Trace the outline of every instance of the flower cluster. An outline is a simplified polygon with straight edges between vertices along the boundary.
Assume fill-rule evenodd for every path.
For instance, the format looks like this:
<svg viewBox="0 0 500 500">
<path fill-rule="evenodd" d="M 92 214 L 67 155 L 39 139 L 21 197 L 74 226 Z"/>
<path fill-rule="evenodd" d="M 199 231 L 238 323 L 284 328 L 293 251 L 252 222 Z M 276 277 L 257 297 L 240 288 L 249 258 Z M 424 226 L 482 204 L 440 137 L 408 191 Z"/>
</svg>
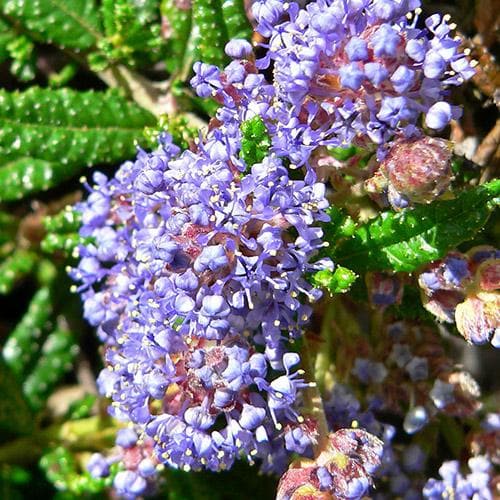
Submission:
<svg viewBox="0 0 500 500">
<path fill-rule="evenodd" d="M 162 462 L 189 470 L 204 467 L 214 470 L 230 467 L 237 456 L 266 459 L 284 441 L 288 432 L 304 421 L 295 408 L 299 390 L 307 386 L 296 367 L 300 357 L 289 350 L 288 344 L 299 338 L 312 310 L 305 302 L 314 302 L 322 294 L 303 279 L 306 272 L 331 265 L 327 260 L 310 263 L 321 246 L 322 230 L 313 224 L 327 220 L 323 185 L 310 180 L 292 180 L 279 159 L 272 155 L 248 168 L 239 157 L 239 129 L 215 128 L 196 152 L 180 151 L 165 136 L 158 150 L 150 154 L 140 152 L 136 161 L 125 163 L 110 181 L 98 173 L 87 201 L 81 204 L 83 236 L 93 238 L 94 243 L 83 248 L 81 261 L 72 274 L 80 282 L 85 314 L 107 345 L 105 356 L 107 366 L 97 380 L 102 393 L 113 399 L 110 411 L 116 418 L 138 424 L 155 442 L 155 453 Z M 276 456 L 271 462 L 280 467 Z"/>
<path fill-rule="evenodd" d="M 259 461 L 264 471 L 284 472 L 291 452 L 314 457 L 288 469 L 280 483 L 278 498 L 362 498 L 369 490 L 378 467 L 392 494 L 418 498 L 425 455 L 418 446 L 392 447 L 396 428 L 375 417 L 384 411 L 399 419 L 407 438 L 424 427 L 435 414 L 470 415 L 479 407 L 476 383 L 464 372 L 454 370 L 431 331 L 395 325 L 382 333 L 377 347 L 362 340 L 343 361 L 348 376 L 368 394 L 368 411 L 362 412 L 356 399 L 335 389 L 324 405 L 330 429 L 319 435 L 323 424 L 304 408 L 304 391 L 311 389 L 296 349 L 321 294 L 305 277 L 313 271 L 333 272 L 333 263 L 319 254 L 324 245 L 322 223 L 328 222 L 326 186 L 317 180 L 321 165 L 333 147 L 351 145 L 356 157 L 379 158 L 379 168 L 364 187 L 384 196 L 395 209 L 432 201 L 446 190 L 451 180 L 451 149 L 446 141 L 424 137 L 418 123 L 423 114 L 428 128 L 440 130 L 460 111 L 444 101 L 449 86 L 461 83 L 473 73 L 445 17 L 432 16 L 418 29 L 419 0 L 315 0 L 302 9 L 297 3 L 257 0 L 252 8 L 261 35 L 267 38 L 265 58 L 256 60 L 249 42 L 234 39 L 225 48 L 232 60 L 224 69 L 197 61 L 191 85 L 201 98 L 213 98 L 220 105 L 205 134 L 182 151 L 167 134 L 161 134 L 158 148 L 150 153 L 140 150 L 135 161 L 123 164 L 111 179 L 95 173 L 88 198 L 78 208 L 82 216 L 81 236 L 92 242 L 80 248 L 80 264 L 71 271 L 84 302 L 84 313 L 104 343 L 105 368 L 97 378 L 101 393 L 112 400 L 110 415 L 134 427 L 120 432 L 118 443 L 126 469 L 116 474 L 115 489 L 126 498 L 148 493 L 154 486 L 154 472 L 166 465 L 185 470 L 224 470 L 236 460 Z M 469 257 L 476 267 L 456 265 L 451 274 L 440 264 L 419 276 L 430 306 L 451 279 L 453 293 L 470 293 L 469 280 L 477 271 L 481 289 L 474 288 L 474 300 L 489 301 L 498 288 L 493 287 L 497 266 L 489 254 L 479 261 L 477 252 Z M 371 305 L 382 312 L 402 301 L 404 280 L 397 274 L 370 273 L 366 279 Z M 109 460 L 96 455 L 89 465 L 94 475 L 105 475 Z M 483 321 L 490 329 L 481 336 L 494 339 L 490 305 Z M 260 70 L 272 67 L 274 79 L 270 84 Z M 352 178 L 367 181 L 374 168 Z M 465 318 L 456 301 L 456 316 Z M 348 168 L 360 170 L 356 160 Z"/>
<path fill-rule="evenodd" d="M 492 466 L 486 456 L 478 456 L 469 459 L 468 464 L 471 472 L 464 477 L 460 472 L 460 465 L 458 461 L 452 461 L 444 462 L 438 471 L 442 480 L 431 479 L 426 483 L 423 492 L 425 498 L 432 500 L 437 500 L 448 497 L 451 498 L 464 499 L 492 500 L 493 496 L 492 491 L 489 486 L 491 479 Z"/>
<path fill-rule="evenodd" d="M 137 431 L 131 428 L 119 429 L 116 438 L 116 448 L 107 456 L 97 453 L 93 454 L 87 464 L 87 468 L 91 475 L 96 478 L 106 477 L 110 475 L 110 468 L 119 461 L 121 470 L 116 473 L 113 480 L 114 488 L 121 498 L 132 499 L 138 496 L 153 494 L 157 488 L 159 480 L 158 473 L 162 467 L 152 453 L 153 449 L 153 441 L 150 437 L 140 441 Z"/>
<path fill-rule="evenodd" d="M 328 435 L 328 443 L 323 452 L 314 460 L 303 460 L 293 464 L 280 480 L 277 496 L 277 500 L 286 500 L 311 498 L 344 500 L 363 497 L 371 484 L 371 476 L 380 464 L 383 448 L 382 441 L 365 431 L 358 429 L 342 429 Z"/>
<path fill-rule="evenodd" d="M 307 124 L 304 146 L 310 149 L 320 144 L 344 145 L 354 143 L 367 144 L 367 138 L 382 149 L 394 137 L 414 137 L 420 134 L 417 124 L 419 117 L 424 113 L 426 126 L 439 131 L 460 114 L 459 110 L 444 101 L 448 86 L 460 84 L 475 73 L 459 48 L 460 42 L 451 36 L 453 25 L 448 24 L 449 18 L 434 15 L 425 20 L 425 29 L 416 28 L 420 4 L 418 0 L 389 0 L 353 1 L 316 0 L 301 10 L 297 3 L 259 0 L 253 4 L 253 12 L 258 24 L 257 30 L 269 40 L 265 59 L 259 61 L 260 67 L 266 67 L 273 61 L 274 84 L 278 98 L 293 108 L 296 118 L 303 124 Z M 297 126 L 294 121 L 290 120 L 290 125 Z"/>
<path fill-rule="evenodd" d="M 484 344 L 489 342 L 496 348 L 500 347 L 500 252 L 491 246 L 479 246 L 471 249 L 465 254 L 454 252 L 449 253 L 444 259 L 434 262 L 423 270 L 419 276 L 419 283 L 422 290 L 422 298 L 424 306 L 441 321 L 451 323 L 455 321 L 458 330 L 468 342 L 475 344 Z"/>
</svg>

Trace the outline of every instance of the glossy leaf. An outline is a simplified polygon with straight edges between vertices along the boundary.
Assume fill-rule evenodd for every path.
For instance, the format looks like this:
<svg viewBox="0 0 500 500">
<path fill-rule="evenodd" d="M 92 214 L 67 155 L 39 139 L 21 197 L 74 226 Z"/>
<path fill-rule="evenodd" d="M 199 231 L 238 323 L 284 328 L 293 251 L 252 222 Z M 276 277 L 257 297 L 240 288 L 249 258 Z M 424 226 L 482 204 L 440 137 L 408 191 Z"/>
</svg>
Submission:
<svg viewBox="0 0 500 500">
<path fill-rule="evenodd" d="M 48 233 L 40 243 L 40 246 L 43 252 L 50 254 L 57 252 L 61 252 L 67 255 L 71 255 L 72 253 L 79 245 L 84 243 L 86 241 L 77 233 L 72 233 L 62 234 Z"/>
<path fill-rule="evenodd" d="M 44 191 L 73 176 L 76 173 L 66 165 L 32 158 L 22 158 L 10 162 L 0 167 L 0 184 L 3 188 L 0 192 L 0 201 L 13 201 L 24 197 L 34 192 Z"/>
<path fill-rule="evenodd" d="M 10 292 L 17 283 L 18 281 L 31 272 L 37 260 L 37 256 L 31 252 L 22 250 L 18 250 L 3 261 L 0 265 L 0 294 L 6 294 Z M 1 176 L 0 178 L 0 186 L 1 184 Z"/>
<path fill-rule="evenodd" d="M 222 12 L 221 0 L 193 0 L 192 4 L 193 18 L 193 23 L 196 30 L 196 58 L 206 63 L 222 67 L 225 63 L 227 59 L 224 52 L 224 47 L 228 40 L 228 35 Z"/>
<path fill-rule="evenodd" d="M 411 272 L 427 262 L 441 258 L 451 249 L 463 242 L 473 238 L 476 233 L 484 227 L 493 208 L 497 204 L 500 193 L 500 179 L 461 193 L 453 200 L 435 202 L 429 205 L 421 205 L 413 209 L 407 209 L 398 213 L 386 212 L 364 225 L 356 229 L 352 237 L 343 242 L 333 253 L 334 260 L 358 272 L 366 270 L 390 270 Z"/>
<path fill-rule="evenodd" d="M 101 36 L 101 28 L 99 15 L 95 0 L 0 0 L 1 11 L 10 19 L 20 24 L 29 33 L 36 37 L 39 41 L 56 44 L 60 47 L 81 50 L 91 49 Z"/>
<path fill-rule="evenodd" d="M 265 124 L 260 116 L 256 116 L 243 122 L 240 127 L 242 135 L 241 142 L 241 150 L 240 155 L 249 167 L 262 161 L 268 154 L 269 149 L 271 145 L 271 140 Z"/>
<path fill-rule="evenodd" d="M 237 38 L 251 40 L 253 30 L 246 14 L 244 2 L 243 0 L 223 0 L 222 7 L 223 16 L 225 23 L 229 39 Z"/>
<path fill-rule="evenodd" d="M 192 11 L 190 5 L 186 2 L 175 0 L 162 0 L 161 7 L 162 20 L 164 35 L 168 40 L 168 53 L 166 61 L 167 70 L 171 73 L 176 73 L 182 69 L 191 32 L 192 22 Z"/>
<path fill-rule="evenodd" d="M 73 207 L 68 205 L 60 212 L 54 215 L 45 217 L 43 223 L 46 230 L 52 233 L 64 233 L 78 231 L 81 223 L 81 214 Z"/>
<path fill-rule="evenodd" d="M 52 295 L 49 287 L 43 287 L 35 293 L 30 303 L 26 312 L 19 323 L 9 336 L 2 351 L 4 360 L 10 368 L 16 375 L 21 376 L 26 371 L 38 352 L 40 339 L 44 330 L 47 326 L 50 317 L 53 311 L 52 300 Z"/>
<path fill-rule="evenodd" d="M 33 409 L 38 410 L 42 408 L 47 397 L 61 377 L 72 367 L 72 363 L 78 351 L 73 334 L 64 328 L 58 328 L 48 336 L 42 347 L 41 354 L 30 373 L 25 379 L 23 385 L 23 391 L 27 400 Z"/>
<path fill-rule="evenodd" d="M 118 161 L 133 155 L 135 151 L 135 141 L 142 138 L 143 127 L 156 122 L 150 113 L 127 101 L 116 93 L 80 92 L 67 89 L 55 90 L 31 88 L 25 92 L 14 92 L 0 91 L 0 158 L 6 163 L 0 169 L 0 184 L 3 188 L 0 194 L 0 202 L 18 199 L 30 193 L 47 189 L 77 174 L 81 168 L 99 163 L 109 163 Z"/>
</svg>

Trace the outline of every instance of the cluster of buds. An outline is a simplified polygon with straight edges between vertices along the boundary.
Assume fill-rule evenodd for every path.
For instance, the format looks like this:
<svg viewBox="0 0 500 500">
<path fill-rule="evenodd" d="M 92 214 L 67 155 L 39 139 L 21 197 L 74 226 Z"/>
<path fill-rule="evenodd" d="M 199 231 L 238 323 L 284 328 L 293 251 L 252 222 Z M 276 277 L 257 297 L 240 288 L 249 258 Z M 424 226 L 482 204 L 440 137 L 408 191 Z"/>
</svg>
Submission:
<svg viewBox="0 0 500 500">
<path fill-rule="evenodd" d="M 371 476 L 380 465 L 383 451 L 383 444 L 381 440 L 366 431 L 355 428 L 341 429 L 329 435 L 326 445 L 314 460 L 307 460 L 303 459 L 291 464 L 290 468 L 282 477 L 278 487 L 277 500 L 306 500 L 319 499 L 324 500 L 361 498 L 367 491 L 372 482 Z"/>
<path fill-rule="evenodd" d="M 113 487 L 120 497 L 127 499 L 133 499 L 140 495 L 148 495 L 154 493 L 157 488 L 159 479 L 158 473 L 163 467 L 154 456 L 153 449 L 153 440 L 147 436 L 139 437 L 139 429 L 125 428 L 118 431 L 116 439 L 116 446 L 108 456 L 97 453 L 93 454 L 87 464 L 87 468 L 91 475 L 96 478 L 109 477 L 114 464 L 120 463 L 121 470 L 116 473 L 113 480 Z"/>
<path fill-rule="evenodd" d="M 368 192 L 374 194 L 382 194 L 394 209 L 398 210 L 406 207 L 414 203 L 430 203 L 443 194 L 450 185 L 452 178 L 451 160 L 452 156 L 452 146 L 450 142 L 439 138 L 421 137 L 422 138 L 399 140 L 395 142 L 373 176 L 365 182 L 365 187 Z"/>
<path fill-rule="evenodd" d="M 390 413 L 404 418 L 403 428 L 409 435 L 418 432 L 438 414 L 459 417 L 472 416 L 480 407 L 479 397 L 480 393 L 479 386 L 469 373 L 456 368 L 451 360 L 446 354 L 435 328 L 418 326 L 407 322 L 398 322 L 389 326 L 385 337 L 373 348 L 366 340 L 360 339 L 355 350 L 356 353 L 350 364 L 350 372 L 362 386 L 366 387 L 373 405 L 376 400 L 376 410 Z"/>
<path fill-rule="evenodd" d="M 479 246 L 471 249 L 465 254 L 454 252 L 449 253 L 444 259 L 434 262 L 428 266 L 420 273 L 418 281 L 422 291 L 422 300 L 425 308 L 433 314 L 441 321 L 452 323 L 455 321 L 458 331 L 469 343 L 481 345 L 490 342 L 496 348 L 500 347 L 500 252 L 491 246 Z"/>
</svg>

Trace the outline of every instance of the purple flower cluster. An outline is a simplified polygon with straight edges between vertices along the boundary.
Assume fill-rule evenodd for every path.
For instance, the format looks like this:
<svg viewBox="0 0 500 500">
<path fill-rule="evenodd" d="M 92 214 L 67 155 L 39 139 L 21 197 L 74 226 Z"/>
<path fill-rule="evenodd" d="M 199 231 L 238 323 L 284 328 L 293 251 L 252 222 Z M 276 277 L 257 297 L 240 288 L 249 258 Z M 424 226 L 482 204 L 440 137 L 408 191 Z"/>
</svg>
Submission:
<svg viewBox="0 0 500 500">
<path fill-rule="evenodd" d="M 258 62 L 260 67 L 266 67 L 273 61 L 274 84 L 277 99 L 289 106 L 302 126 L 307 125 L 308 131 L 303 134 L 305 148 L 310 150 L 319 144 L 342 145 L 354 143 L 366 145 L 367 139 L 382 148 L 393 137 L 414 137 L 420 134 L 417 124 L 421 115 L 425 114 L 425 123 L 429 128 L 440 130 L 461 113 L 444 100 L 449 86 L 460 84 L 474 74 L 474 70 L 459 49 L 460 42 L 451 36 L 452 27 L 447 16 L 434 15 L 425 20 L 425 29 L 416 28 L 420 4 L 419 0 L 319 0 L 309 3 L 303 10 L 294 2 L 259 0 L 253 4 L 253 13 L 258 23 L 257 31 L 269 39 L 265 58 Z M 298 130 L 297 121 L 291 120 L 289 125 Z"/>
<path fill-rule="evenodd" d="M 323 211 L 327 206 L 323 187 L 310 176 L 305 180 L 293 180 L 279 158 L 273 155 L 248 168 L 239 157 L 239 129 L 228 125 L 212 130 L 196 152 L 179 150 L 166 135 L 157 151 L 150 154 L 141 151 L 135 162 L 126 162 L 110 180 L 97 173 L 88 200 L 80 205 L 83 223 L 81 234 L 95 242 L 81 249 L 81 261 L 71 274 L 81 285 L 85 316 L 106 343 L 106 366 L 97 380 L 102 393 L 114 400 L 109 411 L 116 418 L 136 424 L 155 442 L 155 454 L 161 462 L 187 470 L 205 467 L 214 471 L 230 467 L 236 457 L 259 458 L 279 469 L 287 444 L 293 451 L 296 441 L 287 435 L 304 422 L 296 407 L 300 389 L 308 386 L 297 367 L 300 357 L 288 345 L 300 337 L 312 311 L 307 302 L 315 302 L 322 294 L 304 279 L 305 272 L 332 266 L 328 260 L 311 263 L 322 244 L 322 230 L 313 224 L 329 219 Z"/>
<path fill-rule="evenodd" d="M 120 462 L 119 470 L 114 477 L 113 482 L 114 489 L 121 498 L 132 499 L 144 495 L 149 495 L 155 492 L 159 481 L 158 472 L 163 468 L 152 454 L 153 448 L 153 442 L 152 438 L 140 439 L 138 433 L 132 428 L 119 429 L 116 438 L 116 447 L 108 457 L 98 453 L 93 454 L 87 464 L 87 469 L 94 478 L 109 477 L 112 465 Z"/>
<path fill-rule="evenodd" d="M 479 456 L 468 459 L 468 465 L 471 472 L 464 477 L 460 471 L 460 465 L 458 461 L 452 461 L 444 462 L 438 471 L 442 480 L 430 479 L 426 484 L 423 491 L 424 498 L 432 500 L 438 500 L 444 498 L 453 498 L 459 500 L 465 500 L 469 499 L 480 500 L 491 500 L 494 498 L 489 485 L 491 478 L 492 467 L 490 462 L 486 456 Z"/>
<path fill-rule="evenodd" d="M 459 331 L 468 342 L 475 344 L 484 344 L 489 342 L 496 348 L 500 347 L 500 252 L 492 246 L 479 246 L 471 249 L 465 255 L 458 252 L 451 252 L 443 259 L 433 262 L 424 269 L 419 276 L 419 284 L 422 290 L 422 298 L 424 306 L 440 320 L 451 323 L 455 322 Z"/>
<path fill-rule="evenodd" d="M 339 429 L 329 435 L 327 444 L 322 452 L 314 460 L 303 460 L 293 465 L 282 477 L 278 487 L 277 500 L 283 500 L 315 498 L 326 500 L 332 498 L 343 500 L 363 498 L 372 482 L 372 475 L 379 466 L 383 450 L 383 444 L 378 438 L 363 430 L 354 428 L 350 429 Z"/>
</svg>

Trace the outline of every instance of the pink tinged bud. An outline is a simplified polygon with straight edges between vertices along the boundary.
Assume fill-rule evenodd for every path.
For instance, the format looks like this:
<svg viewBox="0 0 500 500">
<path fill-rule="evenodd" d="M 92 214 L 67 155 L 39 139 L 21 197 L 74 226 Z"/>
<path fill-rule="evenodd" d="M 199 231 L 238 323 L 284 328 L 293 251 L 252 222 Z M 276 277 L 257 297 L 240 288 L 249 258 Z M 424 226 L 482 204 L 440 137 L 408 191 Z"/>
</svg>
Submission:
<svg viewBox="0 0 500 500">
<path fill-rule="evenodd" d="M 400 304 L 403 296 L 403 283 L 398 275 L 392 275 L 373 272 L 375 273 L 368 273 L 366 279 L 369 296 L 372 306 L 383 308 L 396 304 Z"/>
<path fill-rule="evenodd" d="M 451 323 L 453 322 L 456 308 L 463 300 L 464 296 L 462 292 L 457 291 L 439 290 L 437 292 L 433 293 L 431 297 L 423 293 L 421 294 L 423 306 L 440 321 Z"/>
<path fill-rule="evenodd" d="M 480 289 L 487 292 L 491 292 L 500 289 L 500 259 L 490 259 L 481 263 L 476 273 L 476 281 Z"/>
<path fill-rule="evenodd" d="M 461 334 L 469 343 L 476 344 L 483 344 L 491 342 L 494 347 L 500 347 L 500 293 L 496 292 L 480 292 L 476 294 L 468 296 L 465 301 L 460 304 L 456 307 L 455 316 L 456 324 L 457 328 Z"/>
<path fill-rule="evenodd" d="M 320 483 L 317 474 L 317 467 L 315 463 L 309 460 L 299 460 L 301 461 L 292 463 L 289 469 L 281 478 L 278 486 L 276 500 L 311 500 L 316 499 L 327 500 L 332 498 L 331 493 L 320 491 Z"/>
<path fill-rule="evenodd" d="M 412 140 L 404 140 L 396 142 L 381 165 L 381 171 L 386 175 L 390 187 L 402 196 L 412 202 L 421 203 L 430 203 L 439 196 L 449 187 L 452 177 L 451 163 L 452 151 L 451 144 L 446 140 L 426 137 Z"/>
</svg>

